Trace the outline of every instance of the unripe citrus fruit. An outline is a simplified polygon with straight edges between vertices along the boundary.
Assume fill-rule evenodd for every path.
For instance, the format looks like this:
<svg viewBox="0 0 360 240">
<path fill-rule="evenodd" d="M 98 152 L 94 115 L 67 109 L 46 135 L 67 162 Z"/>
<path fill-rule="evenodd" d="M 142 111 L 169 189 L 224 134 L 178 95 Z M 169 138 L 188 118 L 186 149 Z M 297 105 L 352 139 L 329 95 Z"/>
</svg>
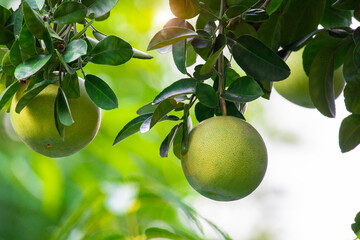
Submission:
<svg viewBox="0 0 360 240">
<path fill-rule="evenodd" d="M 191 186 L 197 191 L 204 196 L 215 200 L 224 201 L 230 201 L 240 199 L 245 197 L 254 191 L 260 184 L 265 174 L 267 166 L 267 152 L 266 147 L 262 138 L 255 128 L 248 123 L 241 119 L 229 116 L 222 116 L 220 117 L 215 117 L 205 120 L 199 124 L 190 132 L 189 137 L 188 150 L 182 157 L 182 165 L 184 173 Z"/>
<path fill-rule="evenodd" d="M 286 62 L 291 70 L 291 75 L 287 79 L 278 82 L 274 82 L 274 87 L 277 92 L 283 97 L 289 101 L 300 106 L 308 108 L 316 108 L 312 102 L 309 91 L 309 79 L 305 72 L 303 68 L 302 57 L 303 49 L 296 52 L 291 53 L 289 57 Z M 336 98 L 340 95 L 343 89 L 345 83 L 342 72 L 342 67 L 334 71 L 334 89 Z"/>
<path fill-rule="evenodd" d="M 55 84 L 50 84 L 25 107 L 19 114 L 15 112 L 16 105 L 20 99 L 24 94 L 25 87 L 21 87 L 12 100 L 10 115 L 11 115 L 11 121 L 15 131 L 23 142 L 27 144 L 30 148 L 39 153 L 49 157 L 64 157 L 73 154 L 88 145 L 96 135 L 100 126 L 101 119 L 100 110 L 92 101 L 86 93 L 84 85 L 84 80 L 79 79 L 80 87 L 80 97 L 68 100 L 74 122 L 71 126 L 65 128 L 65 135 L 64 140 L 59 134 L 56 128 L 54 116 L 54 106 L 59 86 Z"/>
</svg>

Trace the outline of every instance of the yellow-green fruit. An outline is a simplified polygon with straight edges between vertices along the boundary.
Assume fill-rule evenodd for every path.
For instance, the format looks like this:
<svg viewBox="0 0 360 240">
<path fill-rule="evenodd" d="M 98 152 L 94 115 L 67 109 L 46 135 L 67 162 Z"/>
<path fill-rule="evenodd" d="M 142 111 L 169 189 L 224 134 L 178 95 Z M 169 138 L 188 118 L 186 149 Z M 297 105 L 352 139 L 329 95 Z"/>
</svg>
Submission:
<svg viewBox="0 0 360 240">
<path fill-rule="evenodd" d="M 287 79 L 278 82 L 274 82 L 274 87 L 277 92 L 286 99 L 291 102 L 300 106 L 308 108 L 316 108 L 312 102 L 309 91 L 309 79 L 304 70 L 303 67 L 302 57 L 303 49 L 292 53 L 286 62 L 291 70 L 291 75 Z M 338 68 L 334 73 L 334 91 L 336 99 L 340 95 L 343 89 L 345 83 L 342 72 L 342 68 Z"/>
<path fill-rule="evenodd" d="M 267 152 L 265 144 L 262 138 L 255 128 L 248 123 L 238 118 L 227 116 L 215 117 L 205 120 L 199 124 L 190 132 L 189 137 L 188 150 L 182 157 L 182 165 L 185 176 L 192 187 L 201 194 L 209 198 L 220 201 L 230 201 L 240 199 L 245 197 L 254 191 L 260 184 L 265 174 L 267 166 Z"/>
<path fill-rule="evenodd" d="M 100 126 L 101 118 L 100 109 L 94 104 L 85 91 L 84 80 L 79 79 L 80 87 L 80 97 L 73 99 L 68 99 L 69 104 L 74 122 L 71 126 L 65 128 L 65 135 L 64 140 L 59 134 L 56 128 L 54 116 L 54 105 L 59 86 L 55 84 L 49 85 L 26 106 L 19 114 L 15 112 L 15 108 L 18 102 L 23 95 L 24 87 L 19 90 L 13 98 L 10 113 L 11 117 L 11 121 L 15 131 L 23 142 L 27 144 L 30 148 L 39 153 L 49 157 L 64 157 L 75 153 L 89 144 L 96 135 Z"/>
</svg>

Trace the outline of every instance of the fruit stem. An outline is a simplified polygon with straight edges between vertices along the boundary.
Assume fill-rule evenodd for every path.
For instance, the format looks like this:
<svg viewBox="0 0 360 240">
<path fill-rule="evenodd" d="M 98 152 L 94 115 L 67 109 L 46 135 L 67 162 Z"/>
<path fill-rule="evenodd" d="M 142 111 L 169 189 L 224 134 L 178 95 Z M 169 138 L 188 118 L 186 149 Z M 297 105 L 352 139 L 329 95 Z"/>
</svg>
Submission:
<svg viewBox="0 0 360 240">
<path fill-rule="evenodd" d="M 224 61 L 224 57 L 223 52 L 221 52 L 218 62 L 219 90 L 219 98 L 221 111 L 223 116 L 226 116 L 227 114 L 226 104 L 225 100 L 221 96 L 224 91 L 225 85 L 225 76 Z M 220 13 L 220 19 L 222 19 L 223 14 L 224 16 L 225 8 L 225 0 L 221 0 Z M 219 22 L 219 34 L 223 34 L 224 32 L 224 26 L 221 20 Z"/>
</svg>

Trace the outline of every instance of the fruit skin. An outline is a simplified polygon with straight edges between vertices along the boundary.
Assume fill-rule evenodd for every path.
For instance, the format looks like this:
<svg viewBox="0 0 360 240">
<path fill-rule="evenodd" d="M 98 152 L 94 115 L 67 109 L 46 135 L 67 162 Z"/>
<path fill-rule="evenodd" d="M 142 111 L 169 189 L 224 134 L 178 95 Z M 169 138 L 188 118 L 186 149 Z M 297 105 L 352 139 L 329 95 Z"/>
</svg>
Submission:
<svg viewBox="0 0 360 240">
<path fill-rule="evenodd" d="M 80 89 L 80 97 L 73 99 L 68 99 L 69 104 L 74 122 L 71 126 L 65 128 L 65 136 L 64 141 L 57 131 L 54 116 L 54 108 L 55 100 L 58 90 L 58 85 L 52 84 L 48 86 L 27 105 L 19 114 L 15 112 L 15 108 L 18 102 L 23 95 L 26 86 L 21 87 L 12 100 L 11 111 L 10 110 L 11 121 L 15 131 L 22 141 L 32 149 L 37 152 L 46 156 L 55 158 L 68 156 L 73 154 L 80 150 L 89 144 L 96 135 L 100 126 L 101 118 L 100 109 L 94 104 L 85 91 L 84 80 L 79 79 Z"/>
<path fill-rule="evenodd" d="M 292 52 L 290 56 L 286 62 L 291 70 L 291 75 L 287 79 L 278 82 L 274 82 L 274 87 L 277 92 L 283 97 L 289 101 L 300 106 L 307 108 L 316 108 L 312 102 L 309 91 L 309 79 L 305 72 L 303 68 L 302 59 L 303 49 L 296 52 Z M 345 83 L 342 72 L 342 67 L 334 71 L 334 84 L 335 98 L 337 98 L 341 93 L 344 87 Z"/>
<path fill-rule="evenodd" d="M 184 173 L 191 186 L 202 195 L 211 199 L 221 201 L 228 201 L 237 200 L 245 197 L 254 191 L 260 184 L 265 174 L 267 166 L 267 152 L 265 144 L 262 138 L 255 128 L 248 123 L 241 119 L 230 116 L 220 116 L 211 118 L 203 121 L 192 130 L 189 135 L 188 151 L 183 155 L 181 160 Z"/>
</svg>

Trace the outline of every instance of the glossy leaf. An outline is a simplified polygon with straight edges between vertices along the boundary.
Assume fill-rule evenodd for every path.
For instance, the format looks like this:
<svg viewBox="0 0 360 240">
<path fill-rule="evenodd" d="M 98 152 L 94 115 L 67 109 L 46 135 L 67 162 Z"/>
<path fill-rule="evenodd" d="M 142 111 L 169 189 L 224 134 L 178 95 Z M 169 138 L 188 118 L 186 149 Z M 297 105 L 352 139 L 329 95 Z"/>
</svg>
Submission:
<svg viewBox="0 0 360 240">
<path fill-rule="evenodd" d="M 58 90 L 58 95 L 56 100 L 57 102 L 57 110 L 59 118 L 60 123 L 64 125 L 65 126 L 71 126 L 74 122 L 71 112 L 69 104 L 65 94 L 60 86 Z"/>
<path fill-rule="evenodd" d="M 358 115 L 352 114 L 343 120 L 340 127 L 339 134 L 339 144 L 342 152 L 344 153 L 350 151 L 360 144 L 360 115 Z"/>
<path fill-rule="evenodd" d="M 133 51 L 131 45 L 122 39 L 118 37 L 114 36 L 108 36 L 99 42 L 92 51 L 90 56 L 92 57 L 90 61 L 97 64 L 112 65 L 116 66 L 124 63 L 131 59 L 133 55 Z"/>
<path fill-rule="evenodd" d="M 177 68 L 181 73 L 186 74 L 186 48 L 187 50 L 186 44 L 186 40 L 184 40 L 173 45 L 172 48 L 172 53 L 174 62 Z"/>
<path fill-rule="evenodd" d="M 13 33 L 10 29 L 4 26 L 0 25 L 0 44 L 3 45 L 7 44 L 9 42 L 14 38 Z"/>
<path fill-rule="evenodd" d="M 63 58 L 65 62 L 69 63 L 75 60 L 84 55 L 86 55 L 87 51 L 87 45 L 85 40 L 81 39 L 77 39 L 77 40 L 72 41 L 68 44 L 64 53 L 63 54 Z"/>
<path fill-rule="evenodd" d="M 138 115 L 142 115 L 150 113 L 152 113 L 156 110 L 157 106 L 158 105 L 153 105 L 153 103 L 151 102 L 147 104 L 138 109 L 136 112 Z"/>
<path fill-rule="evenodd" d="M 286 64 L 277 54 L 267 47 L 261 42 L 253 37 L 248 35 L 244 35 L 239 38 L 232 46 L 233 57 L 239 66 L 249 75 L 258 80 L 267 81 L 279 81 L 287 78 L 290 74 L 290 69 Z"/>
<path fill-rule="evenodd" d="M 183 123 L 180 123 L 176 134 L 175 135 L 173 142 L 173 152 L 176 157 L 180 160 L 181 160 L 181 148 L 183 132 Z"/>
<path fill-rule="evenodd" d="M 334 70 L 334 49 L 331 47 L 327 47 L 322 49 L 321 49 L 314 59 L 310 69 L 309 80 L 309 86 L 311 99 L 317 109 L 324 115 L 331 118 L 335 117 L 335 107 L 334 84 L 333 76 Z"/>
<path fill-rule="evenodd" d="M 169 0 L 170 9 L 175 16 L 182 19 L 188 19 L 192 18 L 196 16 L 200 13 L 200 9 L 196 3 L 196 0 Z"/>
<path fill-rule="evenodd" d="M 268 20 L 266 22 L 262 23 L 257 32 L 258 36 L 258 39 L 262 41 L 267 47 L 275 51 L 279 48 L 280 44 L 280 39 L 281 33 L 280 35 L 281 25 L 281 20 L 280 22 L 281 13 L 276 13 L 272 14 Z"/>
<path fill-rule="evenodd" d="M 161 30 L 157 33 L 155 35 L 150 42 L 148 46 L 148 51 L 151 50 L 158 49 L 181 41 L 190 38 L 196 37 L 197 33 L 190 29 L 181 27 L 168 27 Z"/>
<path fill-rule="evenodd" d="M 166 137 L 162 143 L 160 147 L 160 156 L 164 158 L 169 156 L 168 155 L 169 151 L 174 140 L 174 139 L 179 127 L 179 125 L 176 125 L 176 126 L 172 128 L 170 132 Z"/>
<path fill-rule="evenodd" d="M 235 102 L 243 103 L 244 102 L 249 102 L 254 100 L 262 96 L 264 93 L 260 85 L 253 79 L 250 77 L 246 76 L 238 79 L 232 83 L 229 87 L 222 95 L 223 98 L 230 101 Z"/>
<path fill-rule="evenodd" d="M 18 81 L 16 81 L 13 83 L 2 92 L 0 96 L 0 109 L 1 111 L 6 104 L 14 95 L 20 88 L 21 86 Z"/>
<path fill-rule="evenodd" d="M 64 2 L 57 7 L 54 13 L 54 19 L 56 23 L 61 24 L 70 24 L 82 21 L 86 17 L 88 10 L 86 6 L 78 2 Z"/>
<path fill-rule="evenodd" d="M 43 37 L 44 43 L 48 52 L 48 53 L 52 53 L 54 50 L 54 44 L 52 40 L 51 36 L 47 28 L 46 28 L 43 34 Z"/>
<path fill-rule="evenodd" d="M 97 76 L 88 74 L 85 78 L 85 89 L 89 96 L 96 105 L 101 108 L 105 110 L 109 110 L 114 109 L 118 107 L 118 101 L 116 96 L 112 89 L 108 86 L 106 82 L 105 82 Z"/>
<path fill-rule="evenodd" d="M 191 79 L 187 78 L 189 79 L 182 79 L 175 82 L 169 86 L 167 87 L 154 99 L 153 104 L 157 104 L 169 98 L 177 95 L 186 94 L 190 94 L 195 93 L 196 83 L 195 79 Z"/>
<path fill-rule="evenodd" d="M 71 38 L 70 41 L 72 41 L 78 39 L 83 36 L 83 35 L 86 31 L 92 24 L 94 21 L 94 19 L 92 20 L 84 26 L 84 28 Z"/>
<path fill-rule="evenodd" d="M 23 0 L 26 1 L 28 3 L 31 8 L 41 10 L 43 8 L 45 1 L 46 0 Z"/>
<path fill-rule="evenodd" d="M 14 14 L 14 35 L 15 37 L 19 37 L 20 32 L 23 24 L 23 16 L 22 7 L 20 7 L 20 8 L 16 10 L 13 14 Z"/>
<path fill-rule="evenodd" d="M 243 20 L 251 22 L 262 22 L 266 21 L 269 17 L 269 14 L 263 9 L 250 9 L 241 14 Z"/>
<path fill-rule="evenodd" d="M 147 114 L 139 116 L 132 120 L 124 126 L 122 130 L 119 132 L 114 141 L 113 145 L 115 145 L 126 138 L 140 131 L 140 128 L 144 121 L 153 115 L 152 114 L 152 113 L 148 114 Z"/>
<path fill-rule="evenodd" d="M 62 82 L 62 88 L 68 98 L 78 98 L 80 95 L 80 88 L 79 83 L 78 76 L 76 73 L 72 75 L 70 74 L 66 74 Z"/>
<path fill-rule="evenodd" d="M 22 58 L 25 60 L 37 55 L 35 45 L 35 40 L 34 36 L 30 33 L 26 25 L 27 24 L 24 24 L 20 32 L 19 39 L 19 43 L 21 50 Z"/>
<path fill-rule="evenodd" d="M 266 12 L 270 15 L 271 15 L 278 9 L 279 9 L 284 0 L 274 0 L 270 1 L 270 2 L 266 8 Z"/>
<path fill-rule="evenodd" d="M 116 5 L 118 1 L 119 0 L 83 0 L 82 3 L 86 6 L 88 7 L 88 16 L 91 18 L 96 18 L 100 17 L 104 15 L 113 9 Z"/>
<path fill-rule="evenodd" d="M 352 10 L 359 9 L 360 7 L 360 2 L 356 0 L 337 0 L 332 6 L 338 9 L 347 10 Z"/>
<path fill-rule="evenodd" d="M 37 95 L 49 85 L 54 83 L 58 81 L 55 80 L 45 80 L 47 81 L 42 81 L 34 85 L 31 89 L 27 91 L 25 95 L 23 95 L 17 104 L 15 110 L 16 113 L 20 113 Z"/>
<path fill-rule="evenodd" d="M 206 106 L 199 102 L 195 106 L 195 113 L 196 119 L 200 122 L 209 118 L 213 117 L 215 112 L 214 108 L 210 108 Z"/>
<path fill-rule="evenodd" d="M 213 72 L 210 72 L 206 74 L 200 74 L 200 72 L 203 66 L 202 64 L 198 65 L 197 65 L 194 70 L 195 70 L 193 74 L 194 78 L 201 81 L 201 80 L 205 80 L 211 78 L 213 74 Z"/>
<path fill-rule="evenodd" d="M 332 4 L 337 1 L 335 0 L 327 0 L 325 10 L 320 24 L 326 28 L 331 28 L 343 26 L 349 26 L 351 23 L 351 19 L 352 15 L 350 11 L 346 11 L 338 9 L 332 6 Z"/>
<path fill-rule="evenodd" d="M 354 51 L 355 45 L 354 45 L 349 48 L 347 53 L 344 59 L 343 68 L 343 74 L 346 82 L 358 81 L 360 78 L 360 72 L 358 68 L 356 66 L 354 62 Z"/>
<path fill-rule="evenodd" d="M 360 211 L 356 216 L 354 220 L 354 222 L 351 226 L 351 228 L 358 238 L 360 237 Z"/>
<path fill-rule="evenodd" d="M 170 99 L 166 99 L 166 100 L 161 102 L 157 107 L 153 114 L 150 124 L 150 129 L 157 123 L 165 116 L 170 112 L 175 109 L 176 105 L 176 103 L 175 101 Z"/>
<path fill-rule="evenodd" d="M 29 77 L 37 72 L 50 60 L 51 56 L 52 55 L 45 55 L 41 54 L 22 63 L 16 67 L 15 72 L 15 77 L 18 79 L 24 79 Z"/>
<path fill-rule="evenodd" d="M 20 48 L 19 41 L 20 40 L 16 39 L 13 44 L 10 50 L 10 55 L 9 55 L 11 63 L 15 66 L 19 65 L 22 61 L 21 51 Z"/>
<path fill-rule="evenodd" d="M 75 72 L 64 60 L 62 56 L 56 48 L 55 51 L 59 60 L 67 72 L 72 75 L 73 74 L 75 74 Z"/>
<path fill-rule="evenodd" d="M 360 69 L 360 42 L 358 42 L 355 47 L 354 49 L 353 56 L 355 66 L 359 69 Z"/>
<path fill-rule="evenodd" d="M 345 104 L 348 111 L 354 114 L 360 114 L 360 81 L 352 81 L 347 83 L 345 88 L 344 90 Z"/>
<path fill-rule="evenodd" d="M 36 38 L 41 39 L 43 38 L 43 33 L 45 30 L 45 24 L 41 17 L 41 15 L 30 7 L 27 1 L 23 1 L 22 4 L 23 12 L 23 16 L 29 31 L 32 32 L 30 33 L 36 37 Z"/>
<path fill-rule="evenodd" d="M 206 106 L 211 108 L 215 108 L 218 105 L 219 101 L 218 97 L 214 88 L 207 84 L 201 83 L 197 83 L 196 88 L 196 96 L 200 102 L 201 103 Z"/>
<path fill-rule="evenodd" d="M 2 60 L 1 67 L 2 67 L 2 71 L 6 73 L 7 75 L 14 76 L 15 66 L 11 63 L 10 56 L 10 51 L 8 51 L 4 56 Z"/>
<path fill-rule="evenodd" d="M 142 59 L 151 59 L 154 57 L 150 55 L 137 49 L 133 48 L 132 47 L 133 52 L 133 56 L 132 56 L 133 58 Z"/>
<path fill-rule="evenodd" d="M 226 45 L 227 41 L 226 42 L 226 37 L 222 34 L 220 34 L 216 39 L 215 43 L 214 44 L 214 53 L 210 56 L 202 67 L 200 73 L 202 75 L 204 75 L 213 71 L 213 68 L 217 61 L 219 57 Z"/>
</svg>

